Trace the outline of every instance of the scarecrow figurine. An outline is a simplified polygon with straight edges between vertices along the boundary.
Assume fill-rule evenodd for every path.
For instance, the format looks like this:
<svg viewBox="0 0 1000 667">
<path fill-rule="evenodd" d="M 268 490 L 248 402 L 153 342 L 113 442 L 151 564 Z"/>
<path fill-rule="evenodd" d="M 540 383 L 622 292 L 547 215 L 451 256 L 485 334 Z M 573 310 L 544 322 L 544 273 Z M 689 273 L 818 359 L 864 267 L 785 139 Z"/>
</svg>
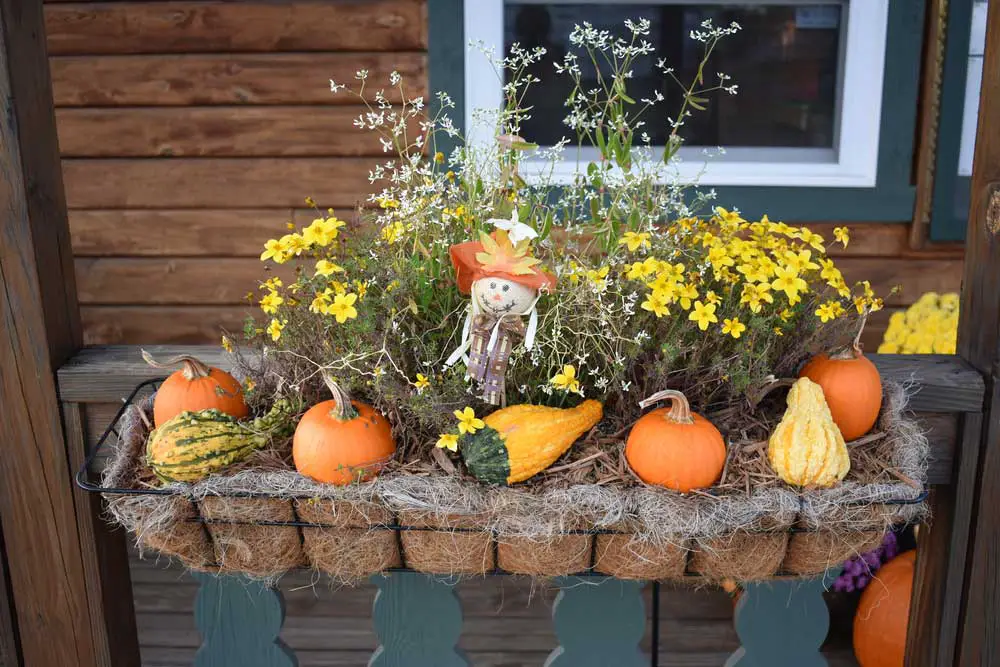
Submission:
<svg viewBox="0 0 1000 667">
<path fill-rule="evenodd" d="M 466 363 L 468 376 L 481 383 L 484 400 L 493 405 L 506 405 L 505 378 L 509 357 L 518 340 L 523 339 L 526 349 L 532 349 L 538 319 L 536 305 L 540 295 L 554 291 L 556 277 L 539 267 L 540 261 L 530 255 L 529 241 L 537 235 L 530 226 L 518 222 L 516 210 L 511 220 L 488 220 L 498 228 L 491 235 L 481 233 L 481 240 L 451 245 L 450 254 L 460 291 L 472 297 L 462 334 L 462 342 L 445 363 L 449 367 L 461 359 Z M 530 319 L 526 328 L 523 319 L 525 315 Z"/>
</svg>

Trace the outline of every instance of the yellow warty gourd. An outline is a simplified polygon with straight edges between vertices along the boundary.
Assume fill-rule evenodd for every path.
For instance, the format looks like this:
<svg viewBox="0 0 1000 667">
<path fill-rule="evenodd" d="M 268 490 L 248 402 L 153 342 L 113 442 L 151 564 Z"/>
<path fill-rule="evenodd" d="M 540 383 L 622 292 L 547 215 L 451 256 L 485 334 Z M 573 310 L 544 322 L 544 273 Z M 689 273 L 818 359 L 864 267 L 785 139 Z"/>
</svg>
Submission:
<svg viewBox="0 0 1000 667">
<path fill-rule="evenodd" d="M 843 436 L 833 420 L 821 386 L 804 377 L 797 380 L 788 394 L 786 412 L 769 440 L 768 457 L 772 467 L 781 479 L 790 484 L 802 487 L 830 487 L 840 482 L 850 470 L 850 459 Z"/>
<path fill-rule="evenodd" d="M 602 417 L 602 404 L 594 400 L 587 400 L 573 408 L 557 408 L 535 405 L 516 405 L 501 409 L 484 418 L 485 427 L 472 434 L 464 435 L 460 442 L 460 450 L 464 460 L 471 473 L 481 480 L 498 484 L 510 484 L 525 480 L 548 467 L 567 451 L 574 441 L 598 423 Z"/>
</svg>

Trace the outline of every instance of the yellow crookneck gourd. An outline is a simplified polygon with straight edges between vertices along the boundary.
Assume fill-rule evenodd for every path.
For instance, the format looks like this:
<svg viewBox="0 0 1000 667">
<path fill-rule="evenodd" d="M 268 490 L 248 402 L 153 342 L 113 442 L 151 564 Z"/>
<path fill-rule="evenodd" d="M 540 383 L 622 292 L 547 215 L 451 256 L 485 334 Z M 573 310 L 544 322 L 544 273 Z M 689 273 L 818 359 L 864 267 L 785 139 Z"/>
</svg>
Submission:
<svg viewBox="0 0 1000 667">
<path fill-rule="evenodd" d="M 511 484 L 525 480 L 547 468 L 568 450 L 575 440 L 595 426 L 602 417 L 602 404 L 595 400 L 586 400 L 578 406 L 566 409 L 534 405 L 516 405 L 498 410 L 484 418 L 485 426 L 474 433 L 463 435 L 460 441 L 460 450 L 464 461 L 472 474 L 482 481 L 498 484 Z"/>
<path fill-rule="evenodd" d="M 800 378 L 793 385 L 788 395 L 786 412 L 769 440 L 768 458 L 772 467 L 781 479 L 790 484 L 801 487 L 831 487 L 840 482 L 850 470 L 850 459 L 844 439 L 832 417 L 821 387 L 807 378 Z"/>
</svg>

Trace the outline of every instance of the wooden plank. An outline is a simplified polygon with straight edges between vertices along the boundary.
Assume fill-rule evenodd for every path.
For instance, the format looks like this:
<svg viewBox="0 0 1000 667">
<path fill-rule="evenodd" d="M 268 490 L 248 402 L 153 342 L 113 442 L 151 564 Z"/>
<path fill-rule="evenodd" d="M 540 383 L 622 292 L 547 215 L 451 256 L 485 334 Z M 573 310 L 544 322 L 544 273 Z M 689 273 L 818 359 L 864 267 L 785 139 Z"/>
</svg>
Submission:
<svg viewBox="0 0 1000 667">
<path fill-rule="evenodd" d="M 955 647 L 962 606 L 962 593 L 970 524 L 973 519 L 973 507 L 979 436 L 982 426 L 982 416 L 977 413 L 964 414 L 960 430 L 962 440 L 955 449 L 959 461 L 950 482 L 951 488 L 933 488 L 929 501 L 933 523 L 921 526 L 921 538 L 918 542 L 915 581 L 909 621 L 911 628 L 934 628 L 932 632 L 917 631 L 908 633 L 907 655 L 910 667 L 946 666 L 956 664 Z"/>
<path fill-rule="evenodd" d="M 7 667 L 22 667 L 24 663 L 20 652 L 19 639 L 15 623 L 16 611 L 9 580 L 6 551 L 3 538 L 2 527 L 0 525 L 0 666 Z"/>
<path fill-rule="evenodd" d="M 816 667 L 827 667 L 827 663 L 820 651 L 829 630 L 829 612 L 822 594 L 839 571 L 807 580 L 797 580 L 747 583 L 735 608 L 734 624 L 742 645 L 725 663 L 726 667 L 771 667 L 775 666 Z"/>
<path fill-rule="evenodd" d="M 196 572 L 195 578 L 201 583 L 195 603 L 195 622 L 203 639 L 194 661 L 194 667 L 297 667 L 298 663 L 292 650 L 279 638 L 284 620 L 284 607 L 280 591 L 266 586 L 259 582 L 236 576 L 218 576 Z"/>
<path fill-rule="evenodd" d="M 207 304 L 234 305 L 244 304 L 248 312 L 256 309 L 247 303 L 247 293 L 257 293 L 258 285 L 271 276 L 278 276 L 287 282 L 295 279 L 294 265 L 290 263 L 273 267 L 270 271 L 259 259 L 227 258 L 166 258 L 162 259 L 142 258 L 78 258 L 76 262 L 79 301 L 85 305 L 134 304 L 182 305 Z"/>
<path fill-rule="evenodd" d="M 922 294 L 930 291 L 941 292 L 959 292 L 962 284 L 963 262 L 959 259 L 931 259 L 885 258 L 844 258 L 837 261 L 837 266 L 841 269 L 848 284 L 853 284 L 857 281 L 868 280 L 879 295 L 885 296 L 886 304 L 892 306 L 913 304 Z M 897 285 L 901 286 L 901 291 L 893 296 L 887 296 L 890 289 Z"/>
<path fill-rule="evenodd" d="M 463 623 L 462 608 L 454 590 L 454 583 L 449 584 L 426 575 L 414 573 L 396 573 L 388 575 L 374 575 L 372 580 L 378 588 L 373 605 L 371 619 L 380 642 L 368 663 L 369 667 L 469 667 L 470 663 L 457 645 L 462 632 Z"/>
<path fill-rule="evenodd" d="M 961 412 L 978 410 L 982 404 L 983 384 L 981 377 L 968 365 L 953 355 L 869 355 L 886 381 L 911 383 L 917 391 L 909 408 L 918 412 Z M 142 362 L 137 346 L 109 345 L 83 348 L 66 364 L 60 368 L 58 373 L 61 396 L 64 401 L 109 403 L 117 401 L 141 380 L 157 376 L 158 372 Z M 181 354 L 192 354 L 215 366 L 229 367 L 228 355 L 218 346 L 178 345 L 148 347 L 155 356 L 175 356 Z"/>
<path fill-rule="evenodd" d="M 963 446 L 978 447 L 979 454 L 972 510 L 973 519 L 969 531 L 969 553 L 965 562 L 951 562 L 948 574 L 949 580 L 964 571 L 963 603 L 959 611 L 957 665 L 991 665 L 1000 662 L 1000 570 L 997 566 L 997 555 L 1000 551 L 1000 523 L 996 519 L 996 508 L 1000 503 L 1000 388 L 996 372 L 1000 363 L 1000 243 L 1000 135 L 995 130 L 995 120 L 1000 117 L 1000 2 L 989 5 L 980 102 L 971 188 L 971 206 L 966 236 L 967 256 L 961 304 L 958 347 L 961 355 L 986 378 L 986 393 L 980 437 L 977 444 L 970 433 L 962 438 Z M 927 628 L 922 615 L 914 627 Z"/>
<path fill-rule="evenodd" d="M 369 171 L 378 162 L 369 158 L 174 158 L 170 159 L 66 159 L 62 162 L 69 208 L 92 209 L 194 208 L 279 208 L 301 206 L 306 196 L 312 196 L 321 207 L 352 208 L 366 199 L 366 194 L 376 188 L 368 182 Z"/>
<path fill-rule="evenodd" d="M 575 578 L 567 578 L 557 581 L 561 589 L 552 609 L 552 622 L 559 644 L 551 653 L 545 663 L 547 667 L 644 667 L 649 664 L 649 657 L 644 655 L 639 645 L 645 633 L 646 613 L 641 595 L 642 582 L 609 579 L 594 581 Z"/>
<path fill-rule="evenodd" d="M 92 519 L 89 507 L 76 505 L 54 379 L 54 368 L 72 355 L 80 345 L 81 329 L 73 279 L 72 261 L 62 184 L 40 0 L 0 0 L 0 133 L 0 283 L 0 402 L 5 408 L 0 425 L 0 518 L 23 664 L 28 665 L 88 665 L 129 664 L 129 648 L 135 648 L 134 635 L 127 637 L 126 619 L 116 618 L 93 593 L 111 584 L 86 560 L 95 553 L 101 563 L 100 538 L 80 532 L 78 520 Z M 122 646 L 108 645 L 121 637 Z"/>
<path fill-rule="evenodd" d="M 247 290 L 254 289 L 263 276 L 263 267 L 257 258 L 101 258 L 77 260 L 76 267 L 80 302 L 86 304 L 148 303 L 169 304 L 234 304 L 243 302 Z M 890 259 L 846 260 L 845 274 L 871 275 L 878 280 L 872 284 L 878 293 L 887 294 L 893 282 L 900 276 L 908 284 L 921 283 L 942 285 L 961 267 L 948 260 L 914 261 L 912 267 L 904 269 Z M 888 303 L 905 305 L 924 292 L 909 291 L 886 299 Z M 291 264 L 276 268 L 291 275 Z M 272 227 L 272 234 L 284 233 L 279 224 Z M 860 267 L 854 262 L 864 262 Z"/>
<path fill-rule="evenodd" d="M 86 573 L 87 594 L 90 606 L 91 631 L 96 645 L 107 646 L 108 653 L 101 661 L 113 666 L 139 665 L 140 657 L 129 573 L 125 530 L 111 527 L 103 518 L 104 505 L 101 496 L 88 493 L 74 484 L 72 487 L 77 508 L 77 526 L 82 539 L 97 548 L 83 552 L 83 566 Z M 70 469 L 72 476 L 82 466 L 88 452 L 85 410 L 79 403 L 65 403 L 62 407 Z M 106 618 L 116 619 L 114 624 L 106 625 Z"/>
<path fill-rule="evenodd" d="M 335 2 L 302 1 L 279 3 L 254 1 L 237 3 L 217 2 L 131 2 L 48 6 L 45 11 L 48 50 L 51 55 L 234 52 L 319 51 L 402 51 L 427 49 L 427 29 L 424 2 L 409 0 L 342 0 Z"/>
<path fill-rule="evenodd" d="M 213 344 L 217 345 L 224 330 L 239 334 L 252 309 L 246 306 L 87 306 L 81 309 L 85 329 L 85 344 L 92 345 L 131 343 L 154 344 Z"/>
<path fill-rule="evenodd" d="M 233 157 L 248 156 L 271 157 L 311 156 L 384 156 L 378 133 L 354 128 L 353 121 L 367 109 L 363 106 L 308 107 L 298 106 L 221 106 L 212 107 L 62 108 L 56 114 L 61 154 L 65 157 Z M 411 130 L 420 132 L 414 122 Z"/>
<path fill-rule="evenodd" d="M 92 56 L 56 56 L 51 58 L 53 92 L 57 106 L 84 106 L 88 107 L 247 104 L 331 105 L 356 103 L 356 98 L 346 94 L 332 95 L 329 79 L 342 83 L 355 82 L 356 71 L 367 69 L 372 93 L 384 88 L 387 99 L 394 102 L 402 100 L 398 88 L 390 88 L 388 81 L 391 71 L 397 71 L 403 76 L 407 97 L 427 96 L 426 57 L 418 53 L 365 53 L 342 54 L 317 53 L 283 54 Z"/>
</svg>

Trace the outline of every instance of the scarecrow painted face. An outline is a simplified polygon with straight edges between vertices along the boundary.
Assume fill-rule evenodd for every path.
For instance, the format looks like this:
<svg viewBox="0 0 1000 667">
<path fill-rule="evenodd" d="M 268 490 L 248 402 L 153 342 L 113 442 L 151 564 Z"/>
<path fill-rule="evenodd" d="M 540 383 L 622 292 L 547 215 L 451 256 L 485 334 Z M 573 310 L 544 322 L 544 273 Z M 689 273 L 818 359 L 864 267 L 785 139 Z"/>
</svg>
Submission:
<svg viewBox="0 0 1000 667">
<path fill-rule="evenodd" d="M 506 315 L 525 315 L 531 307 L 537 295 L 537 291 L 532 288 L 510 280 L 498 277 L 487 277 L 475 281 L 472 287 L 472 295 L 483 312 L 499 317 Z"/>
</svg>

